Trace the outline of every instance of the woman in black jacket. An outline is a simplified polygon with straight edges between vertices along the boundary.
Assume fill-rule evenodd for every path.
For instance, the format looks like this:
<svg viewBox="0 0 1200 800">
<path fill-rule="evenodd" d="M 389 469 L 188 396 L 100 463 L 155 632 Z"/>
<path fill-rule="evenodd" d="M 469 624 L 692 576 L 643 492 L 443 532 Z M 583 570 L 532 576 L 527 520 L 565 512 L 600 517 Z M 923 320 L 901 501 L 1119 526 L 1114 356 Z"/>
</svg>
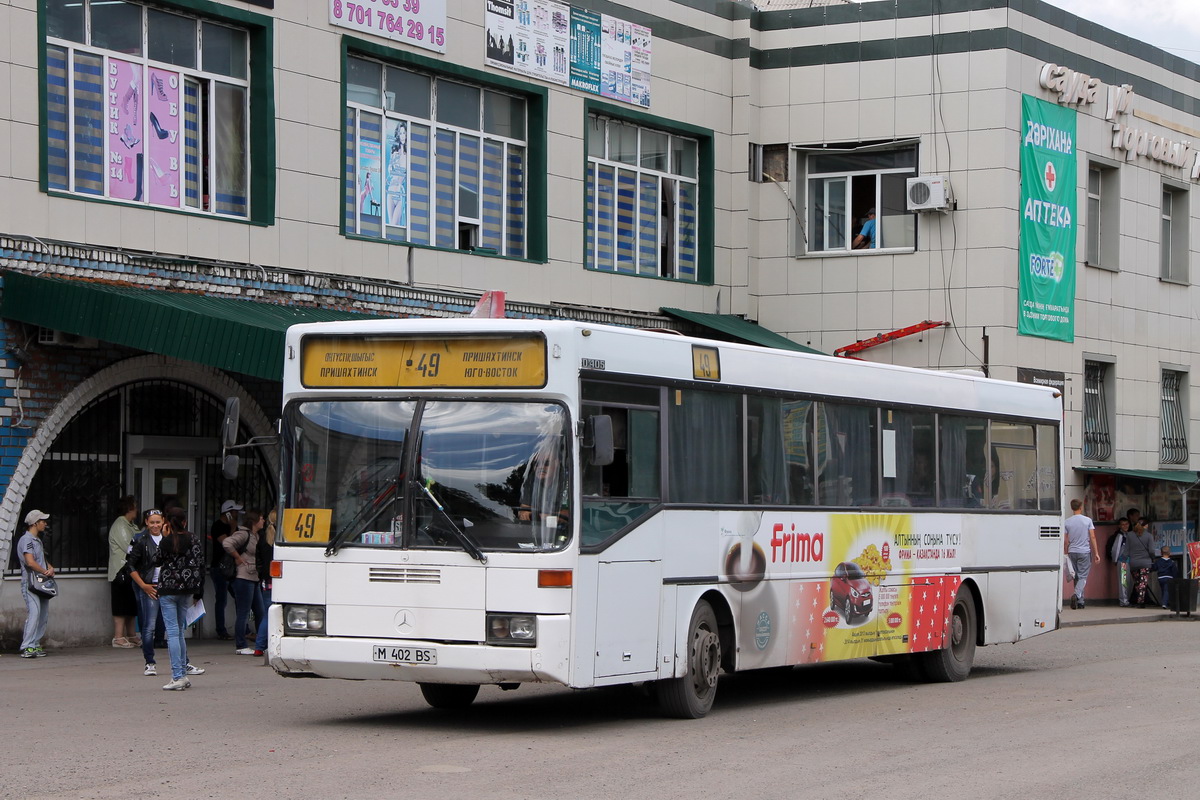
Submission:
<svg viewBox="0 0 1200 800">
<path fill-rule="evenodd" d="M 164 534 L 154 561 L 160 570 L 157 590 L 165 624 L 171 664 L 171 681 L 163 686 L 163 690 L 184 690 L 192 685 L 187 675 L 201 674 L 203 670 L 193 667 L 188 661 L 184 636 L 187 612 L 194 602 L 202 597 L 204 574 L 203 547 L 197 538 L 182 528 L 182 520 L 168 520 L 163 528 Z"/>
</svg>

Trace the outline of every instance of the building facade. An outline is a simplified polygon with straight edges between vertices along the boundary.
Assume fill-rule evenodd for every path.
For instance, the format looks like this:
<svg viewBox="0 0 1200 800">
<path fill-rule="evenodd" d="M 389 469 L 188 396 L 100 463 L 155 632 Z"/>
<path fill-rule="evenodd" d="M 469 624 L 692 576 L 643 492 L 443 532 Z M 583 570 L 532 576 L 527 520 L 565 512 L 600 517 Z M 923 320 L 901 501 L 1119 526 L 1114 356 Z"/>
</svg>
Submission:
<svg viewBox="0 0 1200 800">
<path fill-rule="evenodd" d="M 1062 385 L 1069 491 L 1089 497 L 1098 520 L 1137 505 L 1166 528 L 1184 520 L 1183 488 L 1192 471 L 1193 280 L 1195 152 L 1200 94 L 1197 66 L 1034 0 L 888 0 L 787 10 L 735 2 L 378 0 L 0 0 L 0 234 L 3 405 L 0 412 L 0 643 L 15 645 L 24 611 L 11 552 L 25 512 L 36 506 L 51 513 L 50 557 L 65 575 L 49 641 L 71 645 L 107 637 L 106 535 L 120 495 L 134 493 L 144 508 L 176 501 L 203 532 L 227 497 L 268 508 L 276 495 L 271 448 L 249 449 L 236 482 L 221 475 L 219 429 L 226 397 L 240 398 L 243 439 L 271 435 L 279 410 L 282 330 L 291 322 L 366 316 L 467 314 L 484 291 L 505 291 L 508 316 L 569 318 L 674 329 L 829 353 L 889 331 L 913 330 L 858 353 L 861 358 Z"/>
</svg>

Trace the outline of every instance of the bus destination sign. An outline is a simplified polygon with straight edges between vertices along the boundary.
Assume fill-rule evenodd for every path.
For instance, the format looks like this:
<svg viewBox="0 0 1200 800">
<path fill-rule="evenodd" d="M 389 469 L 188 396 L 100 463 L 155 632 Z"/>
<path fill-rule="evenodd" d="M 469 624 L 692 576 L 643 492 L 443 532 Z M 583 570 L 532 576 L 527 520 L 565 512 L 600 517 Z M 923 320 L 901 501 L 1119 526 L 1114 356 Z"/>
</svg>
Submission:
<svg viewBox="0 0 1200 800">
<path fill-rule="evenodd" d="M 498 337 L 410 337 L 307 336 L 302 343 L 301 377 L 304 386 L 314 388 L 541 388 L 546 383 L 546 349 L 544 337 L 533 334 Z"/>
</svg>

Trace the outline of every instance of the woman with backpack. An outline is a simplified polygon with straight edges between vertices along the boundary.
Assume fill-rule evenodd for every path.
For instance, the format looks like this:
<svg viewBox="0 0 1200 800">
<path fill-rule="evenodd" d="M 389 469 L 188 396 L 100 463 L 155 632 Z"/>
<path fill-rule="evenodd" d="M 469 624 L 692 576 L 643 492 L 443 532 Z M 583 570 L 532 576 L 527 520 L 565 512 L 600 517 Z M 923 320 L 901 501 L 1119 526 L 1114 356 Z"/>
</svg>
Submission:
<svg viewBox="0 0 1200 800">
<path fill-rule="evenodd" d="M 193 603 L 202 597 L 204 582 L 204 556 L 201 541 L 183 528 L 187 520 L 173 516 L 168 518 L 162 529 L 163 535 L 155 555 L 155 564 L 158 569 L 157 593 L 166 631 L 166 636 L 171 665 L 171 680 L 163 686 L 164 690 L 184 690 L 191 687 L 188 674 L 202 674 L 204 670 L 194 667 L 188 662 L 184 632 L 187 626 L 186 613 Z"/>
</svg>

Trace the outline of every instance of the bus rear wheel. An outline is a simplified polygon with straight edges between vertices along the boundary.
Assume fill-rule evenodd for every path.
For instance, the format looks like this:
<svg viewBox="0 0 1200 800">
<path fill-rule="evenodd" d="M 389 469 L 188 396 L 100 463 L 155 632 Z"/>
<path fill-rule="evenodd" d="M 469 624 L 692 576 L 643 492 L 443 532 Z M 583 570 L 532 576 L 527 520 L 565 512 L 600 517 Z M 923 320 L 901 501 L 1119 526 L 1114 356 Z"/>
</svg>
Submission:
<svg viewBox="0 0 1200 800">
<path fill-rule="evenodd" d="M 694 610 L 690 621 L 686 657 L 686 673 L 683 677 L 663 680 L 656 684 L 657 699 L 664 712 L 669 716 L 686 719 L 696 719 L 704 717 L 711 708 L 715 697 L 722 655 L 717 619 L 709 603 L 701 600 Z"/>
<path fill-rule="evenodd" d="M 920 654 L 920 668 L 926 679 L 932 682 L 957 682 L 965 679 L 971 671 L 976 647 L 976 611 L 970 589 L 963 586 L 956 597 L 946 633 L 947 641 L 946 646 L 939 650 Z"/>
<path fill-rule="evenodd" d="M 479 685 L 473 684 L 450 684 L 418 683 L 419 687 L 425 700 L 431 707 L 446 710 L 457 710 L 466 708 L 473 702 L 479 692 Z"/>
</svg>

